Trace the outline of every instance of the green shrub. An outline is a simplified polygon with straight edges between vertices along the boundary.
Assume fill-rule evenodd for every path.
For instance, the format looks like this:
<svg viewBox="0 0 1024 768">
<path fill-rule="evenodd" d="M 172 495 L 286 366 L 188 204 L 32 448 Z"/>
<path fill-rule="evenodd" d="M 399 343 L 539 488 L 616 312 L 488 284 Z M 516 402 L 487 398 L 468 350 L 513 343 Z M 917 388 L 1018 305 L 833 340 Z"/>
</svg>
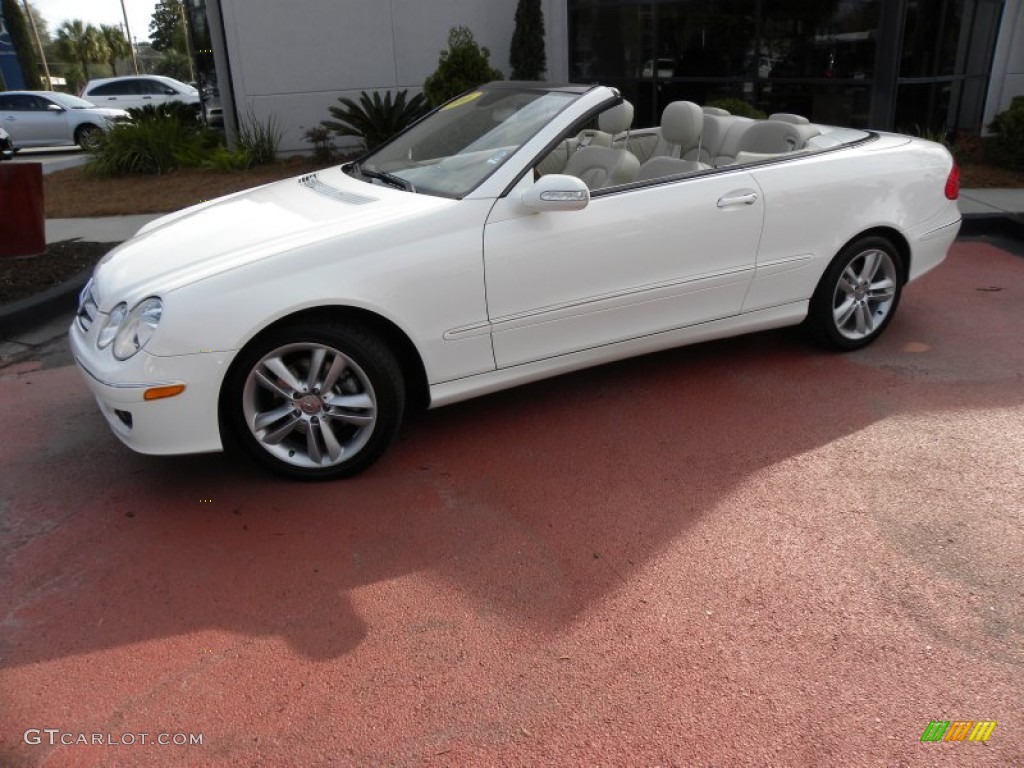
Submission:
<svg viewBox="0 0 1024 768">
<path fill-rule="evenodd" d="M 710 102 L 707 106 L 715 107 L 726 110 L 734 115 L 753 118 L 754 119 L 767 119 L 767 114 L 761 110 L 738 98 L 722 98 Z"/>
<path fill-rule="evenodd" d="M 109 131 L 100 135 L 94 147 L 89 150 L 90 157 L 87 166 L 88 171 L 98 176 L 119 176 L 131 174 L 162 174 L 178 167 L 199 164 L 209 151 L 203 133 L 195 126 L 185 125 L 174 119 L 144 119 L 138 122 L 117 124 Z"/>
<path fill-rule="evenodd" d="M 515 15 L 515 27 L 510 48 L 511 80 L 540 80 L 546 68 L 545 35 L 544 19 L 540 0 L 519 0 Z"/>
<path fill-rule="evenodd" d="M 127 110 L 135 123 L 156 120 L 175 120 L 185 126 L 200 128 L 198 117 L 199 112 L 197 106 L 175 101 L 156 105 L 146 105 L 142 107 L 134 107 Z"/>
<path fill-rule="evenodd" d="M 1009 108 L 997 114 L 988 128 L 995 134 L 989 141 L 987 149 L 993 160 L 1015 170 L 1024 170 L 1024 96 L 1018 96 L 1013 99 Z"/>
<path fill-rule="evenodd" d="M 247 159 L 250 166 L 265 165 L 276 162 L 278 150 L 282 133 L 274 116 L 263 122 L 257 119 L 253 111 L 249 110 L 246 116 L 240 120 L 237 143 L 237 148 Z"/>
<path fill-rule="evenodd" d="M 425 97 L 420 93 L 407 100 L 407 90 L 398 91 L 393 101 L 391 91 L 382 99 L 379 92 L 374 92 L 372 98 L 365 92 L 360 93 L 359 102 L 343 97 L 338 99 L 342 106 L 332 106 L 327 109 L 336 120 L 327 120 L 320 122 L 324 128 L 335 132 L 340 136 L 350 136 L 360 138 L 369 152 L 413 123 L 429 111 Z"/>
<path fill-rule="evenodd" d="M 458 95 L 477 86 L 491 81 L 503 79 L 502 73 L 489 65 L 489 49 L 479 46 L 474 39 L 471 30 L 462 26 L 451 28 L 448 39 L 448 48 L 440 53 L 438 68 L 424 83 L 424 93 L 431 106 L 438 106 Z"/>
<path fill-rule="evenodd" d="M 220 171 L 225 171 L 244 170 L 252 166 L 249 159 L 245 152 L 237 149 L 233 151 L 228 150 L 224 145 L 216 147 L 200 164 L 204 167 Z"/>
<path fill-rule="evenodd" d="M 331 131 L 326 127 L 318 126 L 307 129 L 303 135 L 303 139 L 313 145 L 313 158 L 315 162 L 325 164 L 330 162 L 334 155 L 335 148 L 333 142 Z"/>
</svg>

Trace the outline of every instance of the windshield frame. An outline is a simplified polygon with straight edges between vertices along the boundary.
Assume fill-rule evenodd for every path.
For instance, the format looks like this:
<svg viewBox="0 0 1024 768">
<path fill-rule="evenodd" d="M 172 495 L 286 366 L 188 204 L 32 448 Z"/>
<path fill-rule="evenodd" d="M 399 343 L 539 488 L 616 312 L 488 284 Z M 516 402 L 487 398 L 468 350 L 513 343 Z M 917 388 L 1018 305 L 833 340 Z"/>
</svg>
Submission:
<svg viewBox="0 0 1024 768">
<path fill-rule="evenodd" d="M 360 173 L 364 168 L 385 184 L 376 174 L 388 174 L 408 186 L 407 191 L 458 200 L 471 195 L 497 172 L 518 157 L 531 140 L 576 103 L 593 86 L 562 85 L 534 82 L 499 81 L 474 88 L 444 103 L 381 145 L 341 167 L 344 172 L 373 183 Z M 390 150 L 393 155 L 397 144 L 408 143 L 410 133 L 422 132 L 427 124 L 449 110 L 481 100 L 489 98 L 497 100 L 513 98 L 517 95 L 530 95 L 530 99 L 507 117 L 497 122 L 486 132 L 477 136 L 465 146 L 451 154 L 425 160 L 420 164 L 403 168 L 385 167 L 397 160 L 388 156 Z M 461 157 L 468 165 L 472 163 L 472 155 L 490 153 L 490 157 L 482 161 L 489 166 L 483 174 L 468 180 L 466 184 L 456 189 L 439 188 L 417 177 L 419 168 L 430 168 Z M 511 145 L 496 147 L 476 146 L 512 123 L 519 114 L 538 104 L 548 95 L 563 95 L 563 103 L 553 103 L 549 112 L 542 111 L 535 123 Z M 418 140 L 422 142 L 437 137 L 427 133 Z M 404 171 L 414 171 L 406 179 Z"/>
</svg>

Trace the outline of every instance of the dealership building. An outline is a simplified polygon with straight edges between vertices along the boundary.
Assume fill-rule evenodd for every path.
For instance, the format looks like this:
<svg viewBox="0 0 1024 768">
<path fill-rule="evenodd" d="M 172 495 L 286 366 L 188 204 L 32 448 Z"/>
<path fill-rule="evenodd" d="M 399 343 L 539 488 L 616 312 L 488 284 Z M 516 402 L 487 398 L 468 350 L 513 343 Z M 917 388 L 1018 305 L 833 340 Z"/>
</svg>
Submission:
<svg viewBox="0 0 1024 768">
<path fill-rule="evenodd" d="M 819 122 L 902 131 L 980 131 L 1024 89 L 1024 0 L 624 0 L 542 0 L 546 29 L 547 81 L 602 84 L 616 87 L 637 107 L 636 125 L 656 125 L 664 105 L 680 98 L 704 104 L 724 98 L 739 98 L 767 112 L 797 112 Z M 469 26 L 478 42 L 490 49 L 492 65 L 506 73 L 517 0 L 307 0 L 285 4 L 276 0 L 187 0 L 197 67 L 202 76 L 216 80 L 228 124 L 249 114 L 262 121 L 273 117 L 283 131 L 282 151 L 309 150 L 302 132 L 329 117 L 327 110 L 340 96 L 357 97 L 362 90 L 419 89 L 435 68 L 452 26 Z"/>
</svg>

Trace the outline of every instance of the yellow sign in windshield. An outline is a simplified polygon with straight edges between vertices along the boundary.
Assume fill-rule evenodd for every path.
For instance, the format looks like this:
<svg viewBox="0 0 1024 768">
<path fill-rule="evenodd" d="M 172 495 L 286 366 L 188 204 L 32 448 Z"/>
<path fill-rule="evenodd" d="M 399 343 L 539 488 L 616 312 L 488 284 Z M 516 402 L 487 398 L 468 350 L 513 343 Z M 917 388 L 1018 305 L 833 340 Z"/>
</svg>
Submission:
<svg viewBox="0 0 1024 768">
<path fill-rule="evenodd" d="M 477 91 L 472 93 L 467 94 L 453 101 L 442 108 L 442 111 L 458 107 L 470 102 L 482 96 L 482 92 Z"/>
</svg>

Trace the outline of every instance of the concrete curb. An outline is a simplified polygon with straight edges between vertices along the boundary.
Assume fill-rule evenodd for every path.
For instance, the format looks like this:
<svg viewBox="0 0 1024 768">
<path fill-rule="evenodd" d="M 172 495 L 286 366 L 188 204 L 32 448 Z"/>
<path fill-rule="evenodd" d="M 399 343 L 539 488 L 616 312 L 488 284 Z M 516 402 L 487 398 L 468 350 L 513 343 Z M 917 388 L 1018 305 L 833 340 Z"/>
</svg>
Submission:
<svg viewBox="0 0 1024 768">
<path fill-rule="evenodd" d="M 36 326 L 41 325 L 64 313 L 75 310 L 78 294 L 88 281 L 94 268 L 89 267 L 68 280 L 45 291 L 5 305 L 0 305 L 0 339 L 8 339 L 12 336 Z"/>
<path fill-rule="evenodd" d="M 1024 216 L 1008 214 L 964 214 L 960 235 L 969 237 L 982 236 L 999 236 L 1024 241 Z"/>
</svg>

